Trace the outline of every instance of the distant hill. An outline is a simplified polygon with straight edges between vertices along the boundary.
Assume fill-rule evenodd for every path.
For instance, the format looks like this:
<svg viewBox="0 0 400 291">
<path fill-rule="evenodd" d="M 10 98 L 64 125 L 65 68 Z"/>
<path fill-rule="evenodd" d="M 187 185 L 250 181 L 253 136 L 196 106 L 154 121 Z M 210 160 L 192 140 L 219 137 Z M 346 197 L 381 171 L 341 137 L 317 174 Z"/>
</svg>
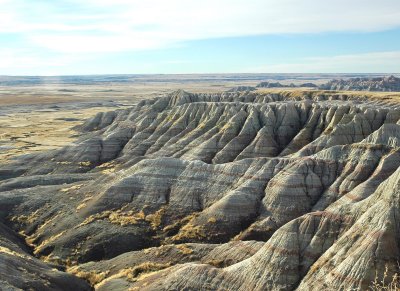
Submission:
<svg viewBox="0 0 400 291">
<path fill-rule="evenodd" d="M 238 87 L 234 87 L 226 91 L 229 92 L 239 92 L 252 91 L 256 90 L 256 88 L 251 86 L 236 86 Z"/>
<path fill-rule="evenodd" d="M 276 88 L 289 87 L 281 84 L 282 83 L 276 82 L 270 82 L 267 81 L 259 83 L 256 87 L 259 88 Z"/>
<path fill-rule="evenodd" d="M 280 82 L 271 82 L 265 81 L 260 83 L 255 87 L 260 88 L 290 88 L 307 87 L 314 88 L 319 87 L 313 83 L 305 83 L 298 85 L 291 83 L 289 85 L 278 83 Z"/>
<path fill-rule="evenodd" d="M 400 78 L 393 76 L 387 77 L 363 78 L 354 78 L 346 80 L 341 79 L 337 79 L 327 82 L 329 83 L 324 84 L 319 87 L 320 89 L 329 90 L 339 90 L 362 91 L 385 91 L 389 92 L 396 91 L 400 91 Z"/>
<path fill-rule="evenodd" d="M 312 83 L 304 83 L 298 86 L 300 87 L 304 87 L 317 88 L 318 86 L 316 84 Z"/>
</svg>

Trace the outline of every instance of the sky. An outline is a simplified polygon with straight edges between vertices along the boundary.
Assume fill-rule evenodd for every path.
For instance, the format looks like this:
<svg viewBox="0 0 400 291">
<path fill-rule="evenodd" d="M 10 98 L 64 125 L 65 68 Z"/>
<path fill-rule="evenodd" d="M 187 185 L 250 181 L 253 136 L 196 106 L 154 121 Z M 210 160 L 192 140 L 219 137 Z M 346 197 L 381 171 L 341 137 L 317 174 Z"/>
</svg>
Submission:
<svg viewBox="0 0 400 291">
<path fill-rule="evenodd" d="M 197 0 L 0 0 L 0 75 L 72 75 L 95 74 L 165 74 L 210 73 L 400 73 L 400 0 Z"/>
</svg>

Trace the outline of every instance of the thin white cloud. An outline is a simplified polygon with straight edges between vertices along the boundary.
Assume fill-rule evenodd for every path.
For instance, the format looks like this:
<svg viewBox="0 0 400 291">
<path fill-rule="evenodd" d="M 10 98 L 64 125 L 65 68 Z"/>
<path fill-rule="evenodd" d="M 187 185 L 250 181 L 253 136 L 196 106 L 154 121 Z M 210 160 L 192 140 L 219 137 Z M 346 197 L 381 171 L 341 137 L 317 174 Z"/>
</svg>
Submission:
<svg viewBox="0 0 400 291">
<path fill-rule="evenodd" d="M 48 1 L 18 0 L 0 0 L 1 9 L 0 16 L 0 32 L 20 33 L 30 44 L 64 53 L 68 52 L 79 53 L 113 52 L 159 48 L 171 46 L 184 41 L 213 38 L 267 34 L 296 33 L 314 33 L 338 31 L 378 31 L 400 26 L 400 0 L 367 1 L 363 0 L 336 0 L 332 1 L 314 0 L 170 0 L 88 0 L 84 1 L 72 0 Z"/>
<path fill-rule="evenodd" d="M 390 51 L 386 52 L 379 52 L 359 54 L 340 55 L 336 56 L 306 58 L 297 62 L 291 63 L 286 63 L 269 65 L 267 64 L 259 67 L 249 68 L 247 72 L 279 73 L 398 73 L 400 69 L 400 51 Z"/>
<path fill-rule="evenodd" d="M 93 60 L 98 56 L 122 52 L 143 51 L 181 46 L 188 41 L 203 39 L 271 34 L 319 33 L 328 32 L 362 32 L 379 31 L 400 27 L 400 0 L 366 1 L 362 0 L 200 0 L 58 0 L 0 0 L 0 72 L 31 72 L 42 73 L 47 68 L 62 73 L 67 68 L 68 72 L 86 60 Z M 357 55 L 304 59 L 294 63 L 265 65 L 248 71 L 269 72 L 347 72 L 356 70 L 365 72 L 396 71 L 400 65 L 400 56 L 398 52 L 386 52 Z"/>
</svg>

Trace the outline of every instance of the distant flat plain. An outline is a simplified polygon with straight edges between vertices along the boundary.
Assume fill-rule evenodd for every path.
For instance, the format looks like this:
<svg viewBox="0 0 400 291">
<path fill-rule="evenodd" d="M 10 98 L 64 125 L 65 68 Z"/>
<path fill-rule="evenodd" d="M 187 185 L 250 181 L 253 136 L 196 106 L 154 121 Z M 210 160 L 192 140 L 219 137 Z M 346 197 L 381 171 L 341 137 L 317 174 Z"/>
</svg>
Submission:
<svg viewBox="0 0 400 291">
<path fill-rule="evenodd" d="M 381 76 L 376 74 L 372 75 L 349 74 L 345 75 L 329 74 L 213 74 L 203 74 L 201 75 L 104 75 L 82 76 L 40 77 L 29 76 L 21 77 L 0 76 L 0 162 L 6 162 L 13 157 L 23 154 L 46 150 L 55 149 L 72 142 L 77 138 L 78 132 L 74 131 L 73 127 L 99 112 L 132 106 L 142 99 L 153 98 L 180 89 L 198 93 L 211 93 L 225 91 L 236 86 L 255 86 L 262 81 L 278 82 L 288 85 L 292 83 L 297 85 L 309 82 L 319 85 L 333 78 L 346 78 L 362 76 Z M 300 90 L 297 88 L 290 88 L 284 90 Z M 267 89 L 273 92 L 281 89 Z M 388 96 L 382 93 L 378 96 Z"/>
</svg>

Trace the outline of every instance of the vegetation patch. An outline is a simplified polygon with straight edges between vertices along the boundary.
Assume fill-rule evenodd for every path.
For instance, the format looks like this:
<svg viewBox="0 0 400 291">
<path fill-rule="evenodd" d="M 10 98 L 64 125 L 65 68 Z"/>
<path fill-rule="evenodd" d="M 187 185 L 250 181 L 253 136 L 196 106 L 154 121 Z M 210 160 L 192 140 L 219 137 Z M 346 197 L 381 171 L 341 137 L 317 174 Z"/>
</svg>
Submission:
<svg viewBox="0 0 400 291">
<path fill-rule="evenodd" d="M 89 196 L 87 197 L 81 201 L 81 203 L 77 206 L 76 211 L 78 211 L 83 208 L 87 206 L 87 202 L 91 200 L 93 197 L 94 196 Z"/>
<path fill-rule="evenodd" d="M 175 247 L 183 254 L 187 255 L 193 253 L 193 249 L 189 248 L 186 244 L 182 244 L 180 245 L 176 245 Z"/>
<path fill-rule="evenodd" d="M 0 253 L 4 253 L 10 255 L 20 257 L 22 258 L 31 260 L 32 258 L 28 256 L 21 253 L 16 252 L 6 247 L 2 246 L 0 246 Z"/>
<path fill-rule="evenodd" d="M 91 162 L 89 161 L 81 161 L 83 162 L 79 162 L 79 165 L 84 167 L 88 167 L 91 166 Z"/>
<path fill-rule="evenodd" d="M 208 219 L 208 223 L 216 223 L 216 221 L 217 221 L 215 217 L 211 217 Z"/>
<path fill-rule="evenodd" d="M 393 275 L 391 279 L 389 278 L 388 271 L 388 267 L 386 266 L 381 280 L 378 279 L 378 275 L 376 271 L 376 273 L 375 278 L 370 287 L 371 290 L 376 291 L 396 291 L 400 290 L 400 277 L 399 272 L 397 272 Z M 399 271 L 400 270 L 400 266 L 398 266 Z"/>
<path fill-rule="evenodd" d="M 224 267 L 225 263 L 224 264 L 224 260 L 208 260 L 210 261 L 206 261 L 205 263 L 218 268 Z"/>
<path fill-rule="evenodd" d="M 98 283 L 99 283 L 105 279 L 109 272 L 109 271 L 102 272 L 90 271 L 84 271 L 80 270 L 78 266 L 70 268 L 69 268 L 66 270 L 70 273 L 74 274 L 74 275 L 87 281 L 93 286 Z"/>
<path fill-rule="evenodd" d="M 76 190 L 78 190 L 84 185 L 82 184 L 78 184 L 80 185 L 75 185 L 70 187 L 61 189 L 60 191 L 63 192 L 68 192 Z"/>
<path fill-rule="evenodd" d="M 67 232 L 65 231 L 63 231 L 47 239 L 42 242 L 35 248 L 34 253 L 36 255 L 38 255 L 46 246 L 60 237 L 65 233 Z"/>
<path fill-rule="evenodd" d="M 132 211 L 124 211 L 120 210 L 112 211 L 108 210 L 100 213 L 94 214 L 85 219 L 78 227 L 86 225 L 96 220 L 103 220 L 105 219 L 114 224 L 118 224 L 122 226 L 133 225 L 138 224 L 138 222 L 144 220 L 146 216 L 145 215 L 143 211 L 137 212 L 139 213 L 135 213 Z"/>
<path fill-rule="evenodd" d="M 181 229 L 178 234 L 172 237 L 173 242 L 174 241 L 179 241 L 185 239 L 202 239 L 206 237 L 205 231 L 203 226 L 199 225 L 196 226 L 191 223 L 189 223 L 184 226 Z"/>
<path fill-rule="evenodd" d="M 161 224 L 162 222 L 162 218 L 165 213 L 165 209 L 164 208 L 160 208 L 159 210 L 152 214 L 147 215 L 145 219 L 146 221 L 150 222 L 152 227 L 154 230 L 158 228 Z"/>
<path fill-rule="evenodd" d="M 146 262 L 137 266 L 128 268 L 122 269 L 117 273 L 113 275 L 108 277 L 95 287 L 97 287 L 101 286 L 104 283 L 111 280 L 119 278 L 124 278 L 128 281 L 131 282 L 135 282 L 144 274 L 152 273 L 169 267 L 171 266 L 171 263 L 165 263 L 167 264 L 160 263 L 156 263 Z"/>
</svg>

